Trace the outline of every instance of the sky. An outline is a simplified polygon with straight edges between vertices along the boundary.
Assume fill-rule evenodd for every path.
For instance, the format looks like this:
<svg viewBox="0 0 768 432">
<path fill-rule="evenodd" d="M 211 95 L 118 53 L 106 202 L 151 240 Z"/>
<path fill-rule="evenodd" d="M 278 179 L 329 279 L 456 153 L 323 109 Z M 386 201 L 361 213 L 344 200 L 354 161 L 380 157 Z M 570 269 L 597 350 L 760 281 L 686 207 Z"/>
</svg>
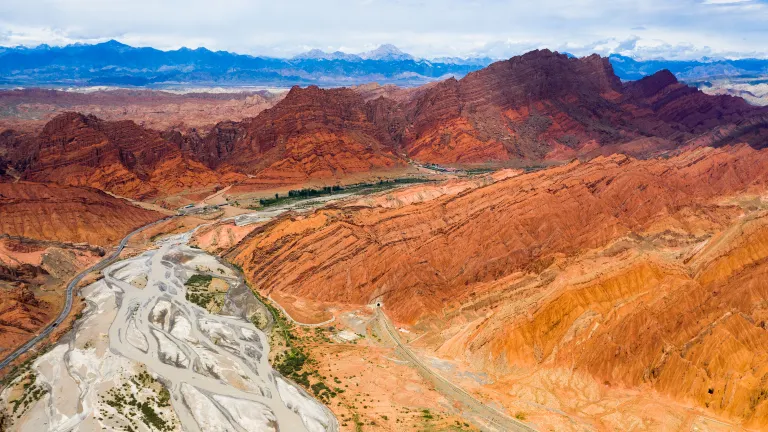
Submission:
<svg viewBox="0 0 768 432">
<path fill-rule="evenodd" d="M 768 57 L 768 0 L 373 0 L 1 0 L 0 5 L 0 46 L 66 45 L 72 43 L 95 43 L 113 39 L 131 45 L 170 49 L 203 47 L 246 54 L 289 57 L 313 48 L 354 53 L 370 50 L 381 44 L 390 43 L 415 56 L 425 58 L 483 56 L 505 58 L 539 48 L 547 48 L 577 55 L 618 53 L 641 59 L 661 58 L 676 59 Z"/>
</svg>

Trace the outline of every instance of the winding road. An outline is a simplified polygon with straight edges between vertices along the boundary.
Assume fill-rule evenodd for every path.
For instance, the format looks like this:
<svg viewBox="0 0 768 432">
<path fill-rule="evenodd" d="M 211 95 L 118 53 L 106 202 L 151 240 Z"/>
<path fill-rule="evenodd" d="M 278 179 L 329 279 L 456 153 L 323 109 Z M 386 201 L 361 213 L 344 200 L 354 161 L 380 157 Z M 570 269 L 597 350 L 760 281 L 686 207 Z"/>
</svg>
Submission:
<svg viewBox="0 0 768 432">
<path fill-rule="evenodd" d="M 112 263 L 118 258 L 132 236 L 149 227 L 156 225 L 173 217 L 171 216 L 151 223 L 143 226 L 131 232 L 122 239 L 117 248 L 113 253 L 96 264 L 79 273 L 75 278 L 70 281 L 66 288 L 66 299 L 64 307 L 56 319 L 45 327 L 39 334 L 17 349 L 0 362 L 0 371 L 31 349 L 41 341 L 46 338 L 52 333 L 54 329 L 64 321 L 71 311 L 73 302 L 73 297 L 74 289 L 85 276 L 91 272 L 100 270 Z"/>
<path fill-rule="evenodd" d="M 414 367 L 423 377 L 433 383 L 438 391 L 461 403 L 472 413 L 487 423 L 486 427 L 501 431 L 532 432 L 537 430 L 522 422 L 510 417 L 483 403 L 460 387 L 434 372 L 419 359 L 415 353 L 401 341 L 395 329 L 380 307 L 376 306 L 375 310 L 376 318 L 381 328 L 385 330 L 398 347 L 400 352 Z"/>
</svg>

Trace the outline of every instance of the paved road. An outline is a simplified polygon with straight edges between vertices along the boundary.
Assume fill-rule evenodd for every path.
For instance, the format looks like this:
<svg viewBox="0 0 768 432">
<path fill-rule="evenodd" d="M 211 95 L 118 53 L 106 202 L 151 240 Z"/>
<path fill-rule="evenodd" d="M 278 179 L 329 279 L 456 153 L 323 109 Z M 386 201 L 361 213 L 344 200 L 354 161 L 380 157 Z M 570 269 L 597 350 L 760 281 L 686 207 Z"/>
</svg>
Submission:
<svg viewBox="0 0 768 432">
<path fill-rule="evenodd" d="M 14 361 L 52 333 L 54 329 L 64 321 L 70 312 L 73 304 L 73 293 L 74 289 L 85 276 L 91 272 L 100 270 L 107 266 L 117 259 L 131 237 L 137 233 L 149 227 L 169 219 L 169 217 L 154 222 L 141 227 L 130 233 L 122 239 L 117 248 L 113 253 L 98 263 L 77 275 L 66 287 L 66 300 L 64 308 L 56 319 L 42 330 L 39 334 L 22 346 L 17 349 L 0 362 L 0 371 Z"/>
<path fill-rule="evenodd" d="M 433 383 L 438 391 L 461 403 L 472 413 L 487 423 L 489 427 L 501 431 L 531 432 L 536 430 L 529 426 L 494 409 L 480 401 L 464 390 L 433 371 L 420 360 L 400 339 L 397 331 L 380 308 L 375 307 L 376 317 L 380 325 L 389 335 L 401 352 L 419 372 L 423 376 Z"/>
</svg>

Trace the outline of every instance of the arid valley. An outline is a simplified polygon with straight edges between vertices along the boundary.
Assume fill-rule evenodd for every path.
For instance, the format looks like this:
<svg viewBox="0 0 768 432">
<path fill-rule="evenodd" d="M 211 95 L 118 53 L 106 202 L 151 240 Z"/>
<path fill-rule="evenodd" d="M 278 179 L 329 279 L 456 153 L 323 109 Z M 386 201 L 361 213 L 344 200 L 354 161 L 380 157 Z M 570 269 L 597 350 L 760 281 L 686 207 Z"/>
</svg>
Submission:
<svg viewBox="0 0 768 432">
<path fill-rule="evenodd" d="M 709 432 L 768 430 L 768 107 L 765 90 L 768 58 L 753 49 L 740 56 L 724 49 L 696 60 L 658 54 L 672 45 L 643 45 L 643 37 L 588 45 L 514 45 L 515 55 L 496 55 L 490 42 L 485 55 L 417 57 L 390 45 L 315 44 L 291 57 L 246 55 L 222 50 L 138 47 L 114 40 L 85 43 L 67 33 L 74 43 L 31 47 L 3 42 L 38 34 L 7 30 L 1 18 L 0 55 L 0 431 L 250 432 L 255 431 L 686 431 Z M 761 0 L 699 2 L 731 14 L 744 2 L 757 17 L 768 8 Z M 265 17 L 262 39 L 277 38 Z M 478 35 L 456 37 L 457 48 Z M 438 51 L 440 37 L 422 45 Z"/>
</svg>

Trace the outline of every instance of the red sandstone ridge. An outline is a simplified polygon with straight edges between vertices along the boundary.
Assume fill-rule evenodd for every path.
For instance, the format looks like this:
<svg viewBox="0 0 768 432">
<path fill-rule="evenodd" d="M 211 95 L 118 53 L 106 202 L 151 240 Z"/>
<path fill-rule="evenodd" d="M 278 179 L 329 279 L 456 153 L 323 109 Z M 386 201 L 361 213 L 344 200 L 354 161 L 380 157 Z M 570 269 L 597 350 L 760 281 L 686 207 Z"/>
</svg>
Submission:
<svg viewBox="0 0 768 432">
<path fill-rule="evenodd" d="M 619 237 L 646 229 L 655 222 L 687 207 L 704 205 L 715 197 L 751 190 L 759 193 L 765 190 L 768 179 L 768 151 L 756 151 L 747 146 L 724 150 L 702 149 L 667 160 L 638 160 L 622 155 L 598 158 L 588 163 L 575 162 L 558 168 L 516 176 L 466 192 L 463 188 L 421 204 L 392 209 L 372 208 L 348 208 L 323 210 L 297 226 L 308 227 L 307 231 L 283 228 L 291 220 L 282 220 L 247 240 L 232 256 L 244 269 L 256 288 L 274 290 L 324 300 L 365 304 L 382 295 L 397 318 L 407 322 L 441 307 L 478 284 L 487 283 L 550 260 L 560 254 L 570 255 L 602 246 Z M 431 195 L 416 188 L 414 194 Z"/>
<path fill-rule="evenodd" d="M 0 293 L 0 348 L 8 349 L 22 344 L 58 313 L 64 300 L 62 287 L 77 273 L 101 260 L 105 252 L 103 247 L 115 245 L 126 235 L 137 228 L 161 218 L 162 214 L 137 207 L 122 199 L 115 198 L 97 189 L 20 181 L 13 183 L 0 183 Z"/>
<path fill-rule="evenodd" d="M 393 141 L 388 131 L 373 122 L 380 101 L 365 102 L 361 96 L 349 89 L 322 90 L 316 87 L 301 89 L 296 87 L 276 106 L 244 122 L 221 122 L 206 135 L 200 136 L 195 131 L 185 136 L 176 131 L 160 132 L 144 128 L 131 121 L 112 122 L 75 113 L 62 114 L 50 121 L 37 136 L 11 131 L 0 133 L 0 159 L 0 169 L 9 164 L 27 180 L 90 186 L 132 198 L 144 199 L 195 189 L 208 188 L 217 184 L 248 181 L 258 183 L 282 185 L 299 183 L 311 179 L 340 178 L 350 174 L 405 166 L 405 161 L 394 154 Z"/>
<path fill-rule="evenodd" d="M 124 196 L 142 199 L 176 192 L 195 187 L 206 187 L 218 182 L 217 174 L 182 152 L 178 146 L 165 139 L 159 132 L 144 128 L 131 121 L 110 122 L 76 113 L 65 113 L 56 117 L 46 124 L 41 133 L 35 137 L 9 131 L 0 134 L 0 148 L 5 148 L 12 162 L 25 180 L 94 187 Z"/>
<path fill-rule="evenodd" d="M 308 179 L 342 177 L 347 174 L 403 166 L 405 162 L 394 154 L 394 143 L 388 131 L 378 126 L 374 121 L 375 102 L 365 102 L 362 96 L 346 88 L 325 90 L 312 86 L 305 89 L 294 87 L 275 107 L 265 110 L 253 119 L 237 123 L 233 122 L 219 123 L 206 138 L 190 143 L 190 148 L 212 166 L 224 171 L 233 171 L 253 175 L 260 181 L 279 183 L 297 183 Z"/>
<path fill-rule="evenodd" d="M 8 180 L 17 175 L 28 180 L 91 186 L 133 198 L 146 199 L 239 182 L 267 185 L 289 185 L 317 179 L 337 179 L 357 173 L 404 167 L 406 156 L 418 161 L 448 164 L 507 163 L 525 164 L 620 153 L 643 157 L 689 145 L 717 146 L 745 142 L 759 149 L 768 141 L 768 108 L 751 107 L 742 99 L 729 96 L 710 96 L 679 82 L 666 70 L 638 81 L 623 83 L 615 76 L 608 60 L 595 55 L 577 59 L 545 50 L 535 51 L 490 65 L 459 80 L 452 79 L 411 90 L 367 86 L 351 89 L 293 88 L 280 103 L 247 120 L 219 122 L 208 131 L 154 131 L 130 121 L 109 121 L 70 112 L 53 118 L 37 136 L 8 130 L 0 134 L 0 179 Z"/>
<path fill-rule="evenodd" d="M 386 313 L 401 325 L 411 324 L 421 334 L 420 348 L 487 374 L 499 382 L 498 391 L 507 398 L 519 377 L 539 377 L 548 383 L 537 392 L 556 387 L 564 402 L 559 408 L 586 419 L 610 411 L 590 411 L 595 389 L 648 386 L 675 399 L 758 428 L 766 428 L 768 403 L 763 390 L 768 372 L 768 315 L 764 306 L 768 301 L 768 212 L 764 197 L 768 189 L 768 151 L 744 146 L 692 149 L 666 159 L 639 160 L 620 154 L 528 173 L 517 171 L 496 173 L 494 177 L 418 186 L 305 215 L 289 215 L 257 228 L 226 256 L 242 267 L 250 284 L 261 292 L 324 302 L 362 306 L 381 299 Z"/>
<path fill-rule="evenodd" d="M 739 98 L 708 95 L 678 82 L 670 72 L 664 71 L 635 82 L 622 83 L 614 73 L 608 59 L 595 55 L 577 59 L 543 49 L 495 63 L 460 80 L 449 79 L 411 100 L 403 110 L 408 121 L 402 144 L 410 156 L 420 160 L 443 163 L 464 163 L 513 160 L 569 159 L 580 154 L 624 152 L 634 155 L 639 147 L 641 156 L 655 149 L 673 148 L 716 127 L 766 115 L 768 110 L 751 106 Z M 650 137 L 658 138 L 650 149 L 633 143 Z M 768 129 L 768 122 L 762 117 L 761 128 Z M 754 144 L 760 146 L 766 142 L 755 140 Z"/>
<path fill-rule="evenodd" d="M 164 216 L 156 212 L 139 208 L 96 189 L 24 182 L 16 183 L 0 183 L 0 233 L 36 239 L 75 243 L 85 242 L 95 245 L 105 246 L 115 244 L 131 231 Z"/>
</svg>

